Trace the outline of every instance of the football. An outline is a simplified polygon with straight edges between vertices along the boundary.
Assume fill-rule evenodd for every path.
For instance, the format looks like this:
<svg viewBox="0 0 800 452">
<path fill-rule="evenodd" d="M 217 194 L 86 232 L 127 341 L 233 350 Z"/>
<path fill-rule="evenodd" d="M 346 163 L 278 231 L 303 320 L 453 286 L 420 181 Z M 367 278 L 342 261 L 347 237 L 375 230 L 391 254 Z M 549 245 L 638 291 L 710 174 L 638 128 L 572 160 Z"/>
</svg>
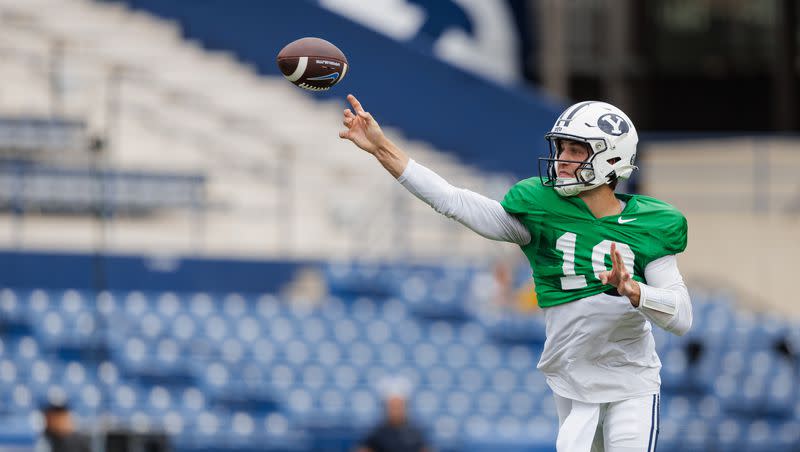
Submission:
<svg viewBox="0 0 800 452">
<path fill-rule="evenodd" d="M 327 90 L 341 81 L 346 75 L 348 68 L 348 61 L 344 54 L 333 44 L 320 38 L 306 37 L 292 42 L 285 46 L 279 53 L 277 57 L 277 64 L 285 78 L 301 88 L 312 91 L 322 91 Z"/>
</svg>

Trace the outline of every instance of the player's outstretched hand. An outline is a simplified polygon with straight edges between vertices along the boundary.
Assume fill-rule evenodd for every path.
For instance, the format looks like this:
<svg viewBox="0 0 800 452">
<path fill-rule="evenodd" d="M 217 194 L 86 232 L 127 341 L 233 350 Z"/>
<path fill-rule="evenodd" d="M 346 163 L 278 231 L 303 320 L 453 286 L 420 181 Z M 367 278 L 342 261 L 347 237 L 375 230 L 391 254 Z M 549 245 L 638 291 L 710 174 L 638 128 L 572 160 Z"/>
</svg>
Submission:
<svg viewBox="0 0 800 452">
<path fill-rule="evenodd" d="M 346 97 L 353 109 L 345 109 L 343 123 L 346 129 L 339 132 L 340 138 L 347 139 L 351 141 L 360 148 L 374 155 L 385 142 L 386 138 L 377 122 L 370 113 L 366 112 L 358 100 L 351 93 Z"/>
<path fill-rule="evenodd" d="M 600 279 L 603 284 L 609 284 L 615 286 L 620 295 L 628 297 L 633 306 L 638 306 L 641 292 L 638 284 L 631 276 L 625 265 L 621 254 L 616 248 L 616 244 L 612 242 L 610 252 L 612 263 L 612 271 L 600 272 Z"/>
</svg>

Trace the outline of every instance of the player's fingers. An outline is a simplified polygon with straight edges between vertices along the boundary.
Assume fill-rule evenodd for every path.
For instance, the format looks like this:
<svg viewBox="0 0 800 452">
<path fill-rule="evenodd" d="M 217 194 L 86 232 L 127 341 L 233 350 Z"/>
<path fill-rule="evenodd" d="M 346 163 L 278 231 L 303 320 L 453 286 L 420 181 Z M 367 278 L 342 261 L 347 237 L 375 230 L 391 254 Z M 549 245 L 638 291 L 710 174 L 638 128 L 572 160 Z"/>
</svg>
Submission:
<svg viewBox="0 0 800 452">
<path fill-rule="evenodd" d="M 360 111 L 362 112 L 358 112 L 358 116 L 362 118 L 368 122 L 372 121 L 372 117 L 370 113 L 365 111 Z"/>
<path fill-rule="evenodd" d="M 602 272 L 599 274 L 600 280 L 602 284 L 606 284 L 608 280 L 608 276 L 609 272 L 605 271 L 606 272 Z"/>
<path fill-rule="evenodd" d="M 343 121 L 343 125 L 347 127 L 348 129 L 352 127 L 353 123 L 353 119 L 351 118 L 345 118 Z"/>
<path fill-rule="evenodd" d="M 622 255 L 618 250 L 617 253 L 617 259 L 619 263 L 620 267 L 626 271 L 626 273 L 630 274 L 629 270 L 626 265 Z"/>
<path fill-rule="evenodd" d="M 349 137 L 349 130 L 344 130 L 339 132 L 339 137 L 343 139 L 348 139 Z"/>
<path fill-rule="evenodd" d="M 343 110 L 345 118 L 351 118 L 356 117 L 350 109 L 345 109 Z"/>
<path fill-rule="evenodd" d="M 621 269 L 624 269 L 625 267 L 621 257 L 621 255 L 614 245 L 613 243 L 612 245 L 611 255 L 615 266 Z"/>
<path fill-rule="evenodd" d="M 614 257 L 613 252 L 610 256 L 611 258 L 611 262 L 612 266 L 610 270 L 611 273 L 618 273 L 619 269 L 618 265 L 615 258 Z"/>
<path fill-rule="evenodd" d="M 361 114 L 364 110 L 362 106 L 355 96 L 351 94 L 350 93 L 347 97 L 348 100 L 357 114 Z"/>
</svg>

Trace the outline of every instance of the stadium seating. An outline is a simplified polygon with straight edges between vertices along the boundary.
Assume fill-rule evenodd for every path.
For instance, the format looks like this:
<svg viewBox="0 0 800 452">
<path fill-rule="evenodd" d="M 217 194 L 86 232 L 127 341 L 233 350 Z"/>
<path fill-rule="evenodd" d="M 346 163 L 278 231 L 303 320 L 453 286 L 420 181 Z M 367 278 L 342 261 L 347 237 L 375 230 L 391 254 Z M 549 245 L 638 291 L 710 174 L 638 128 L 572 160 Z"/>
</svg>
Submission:
<svg viewBox="0 0 800 452">
<path fill-rule="evenodd" d="M 37 165 L 0 165 L 0 208 L 11 209 L 20 212 L 28 211 L 79 214 L 93 213 L 101 211 L 108 215 L 143 215 L 157 210 L 180 209 L 192 209 L 201 210 L 205 208 L 205 179 L 203 175 L 156 172 L 115 171 L 111 170 L 93 171 L 87 168 L 74 168 Z"/>
<path fill-rule="evenodd" d="M 2 410 L 0 436 L 33 436 L 41 425 L 34 411 L 43 400 L 67 398 L 83 422 L 105 421 L 132 429 L 167 431 L 179 450 L 322 450 L 346 450 L 381 414 L 380 382 L 385 376 L 403 375 L 412 383 L 411 411 L 442 450 L 552 450 L 558 422 L 551 394 L 535 365 L 542 347 L 541 317 L 494 309 L 470 294 L 452 294 L 446 285 L 428 288 L 427 283 L 452 280 L 466 285 L 487 275 L 480 267 L 354 263 L 330 263 L 322 268 L 330 282 L 330 295 L 317 308 L 299 306 L 272 294 L 113 291 L 96 294 L 83 290 L 4 288 L 0 293 L 0 399 Z M 782 340 L 796 340 L 797 323 L 735 311 L 725 293 L 696 293 L 695 297 L 695 328 L 683 338 L 654 330 L 663 364 L 662 427 L 658 450 L 786 450 L 800 446 L 800 399 L 795 381 L 800 368 L 795 357 L 780 350 Z M 497 324 L 537 332 L 526 335 L 497 336 Z"/>
<path fill-rule="evenodd" d="M 186 231 L 202 231 L 203 250 L 220 255 L 280 254 L 303 258 L 356 255 L 387 256 L 405 242 L 408 252 L 418 255 L 441 255 L 443 250 L 457 257 L 481 258 L 496 253 L 497 247 L 452 222 L 429 213 L 429 208 L 406 193 L 371 160 L 337 137 L 341 121 L 341 97 L 321 101 L 309 97 L 281 77 L 257 75 L 252 66 L 236 60 L 229 53 L 204 49 L 195 42 L 183 38 L 177 24 L 118 4 L 83 0 L 33 0 L 26 2 L 0 0 L 0 20 L 4 29 L 0 42 L 6 60 L 0 81 L 11 88 L 0 100 L 0 115 L 12 118 L 50 117 L 56 109 L 62 116 L 81 120 L 87 134 L 101 136 L 108 147 L 104 157 L 111 170 L 126 173 L 145 172 L 204 175 L 203 198 L 209 207 L 200 217 L 191 211 L 172 216 L 115 218 L 106 245 L 115 250 L 194 252 L 200 240 Z M 432 167 L 451 182 L 498 198 L 512 182 L 509 178 L 480 172 L 425 142 L 417 141 L 386 125 L 388 135 L 421 162 Z M 84 232 L 91 229 L 93 218 L 63 222 L 61 241 L 85 249 L 93 244 Z M 52 217 L 45 228 L 38 217 L 29 215 L 26 242 L 47 249 L 59 241 L 50 236 Z M 52 78 L 71 81 L 52 85 L 42 73 L 57 42 L 65 46 L 59 73 Z M 109 84 L 116 80 L 119 95 L 116 117 L 109 117 Z M 15 237 L 0 234 L 0 244 L 16 246 Z M 164 185 L 148 191 L 131 190 L 148 199 Z M 485 153 L 493 162 L 497 153 Z M 199 186 L 190 184 L 181 194 Z M 470 83 L 485 84 L 475 77 Z"/>
<path fill-rule="evenodd" d="M 40 152 L 51 157 L 56 155 L 60 152 L 69 151 L 73 152 L 80 151 L 86 148 L 88 144 L 88 139 L 86 131 L 86 126 L 83 122 L 61 118 L 29 117 L 9 117 L 0 119 L 0 153 L 11 153 L 18 157 L 23 157 Z"/>
</svg>

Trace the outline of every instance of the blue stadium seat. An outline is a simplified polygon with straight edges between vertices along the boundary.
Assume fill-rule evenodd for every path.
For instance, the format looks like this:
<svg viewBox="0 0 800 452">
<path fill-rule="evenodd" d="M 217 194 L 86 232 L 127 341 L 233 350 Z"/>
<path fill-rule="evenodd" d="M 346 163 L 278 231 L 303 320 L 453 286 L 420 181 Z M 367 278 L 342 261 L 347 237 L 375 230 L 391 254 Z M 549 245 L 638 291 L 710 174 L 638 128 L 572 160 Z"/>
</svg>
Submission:
<svg viewBox="0 0 800 452">
<path fill-rule="evenodd" d="M 411 361 L 411 357 L 407 352 L 407 348 L 402 346 L 395 342 L 391 342 L 381 347 L 380 352 L 380 359 L 384 366 L 392 373 L 400 373 Z"/>
<path fill-rule="evenodd" d="M 782 422 L 775 427 L 773 438 L 774 450 L 800 450 L 800 420 L 796 419 Z"/>
<path fill-rule="evenodd" d="M 281 301 L 276 296 L 269 294 L 260 295 L 255 301 L 254 313 L 259 319 L 269 321 L 281 313 Z"/>
<path fill-rule="evenodd" d="M 184 430 L 186 429 L 186 425 L 188 421 L 186 415 L 176 411 L 167 411 L 169 412 L 161 413 L 158 417 L 159 426 L 172 438 L 178 437 L 183 434 Z"/>
<path fill-rule="evenodd" d="M 495 417 L 501 412 L 502 404 L 502 398 L 497 393 L 489 391 L 485 391 L 478 396 L 477 405 L 477 413 L 489 417 Z"/>
<path fill-rule="evenodd" d="M 391 324 L 395 324 L 407 318 L 408 314 L 408 307 L 399 300 L 395 298 L 390 298 L 383 302 L 381 308 L 382 312 L 381 315 L 384 320 Z"/>
<path fill-rule="evenodd" d="M 330 262 L 324 266 L 323 273 L 329 289 L 332 294 L 339 296 L 345 295 L 350 296 L 354 295 L 377 296 L 383 297 L 391 294 L 393 276 L 388 270 L 388 266 L 365 262 Z"/>
<path fill-rule="evenodd" d="M 424 318 L 439 319 L 462 320 L 468 318 L 465 304 L 467 285 L 454 280 L 437 278 L 431 275 L 417 274 L 412 274 L 400 282 L 398 293 L 399 298 L 408 305 L 413 313 Z"/>
<path fill-rule="evenodd" d="M 711 395 L 706 395 L 695 402 L 695 410 L 698 416 L 702 419 L 711 422 L 715 422 L 722 418 L 723 414 L 722 406 L 719 399 Z"/>
<path fill-rule="evenodd" d="M 408 318 L 400 321 L 395 327 L 395 336 L 400 343 L 408 347 L 414 347 L 419 344 L 422 338 L 422 329 L 418 323 L 412 319 Z"/>
<path fill-rule="evenodd" d="M 447 393 L 445 397 L 444 405 L 446 408 L 446 412 L 457 418 L 463 418 L 470 414 L 473 410 L 474 397 L 470 394 L 461 390 L 455 390 Z"/>
<path fill-rule="evenodd" d="M 212 448 L 216 445 L 220 445 L 225 443 L 226 438 L 219 438 L 223 440 L 221 441 L 217 438 L 225 432 L 224 421 L 228 415 L 227 413 L 210 410 L 203 410 L 198 413 L 188 422 L 184 429 L 184 433 L 178 438 L 179 444 L 184 447 L 193 448 Z"/>
<path fill-rule="evenodd" d="M 681 429 L 682 441 L 681 450 L 689 452 L 705 452 L 713 448 L 712 443 L 712 426 L 707 422 L 701 419 L 692 418 L 685 421 Z"/>
<path fill-rule="evenodd" d="M 454 373 L 448 367 L 437 365 L 426 369 L 422 374 L 422 378 L 421 383 L 435 390 L 445 391 L 451 389 L 455 384 L 455 378 Z"/>
<path fill-rule="evenodd" d="M 79 393 L 86 384 L 94 384 L 95 382 L 93 373 L 88 371 L 84 363 L 77 361 L 72 361 L 65 364 L 63 368 L 63 372 L 60 376 L 60 383 L 68 393 L 70 395 Z"/>
<path fill-rule="evenodd" d="M 764 452 L 777 450 L 774 445 L 773 430 L 769 423 L 763 420 L 758 420 L 750 423 L 747 427 L 743 443 L 745 450 L 756 452 Z"/>
<path fill-rule="evenodd" d="M 360 388 L 349 393 L 349 398 L 348 402 L 351 409 L 351 413 L 353 421 L 356 425 L 369 425 L 379 418 L 381 411 L 379 404 L 379 400 L 376 394 L 365 388 Z"/>
<path fill-rule="evenodd" d="M 178 404 L 180 408 L 184 413 L 191 414 L 199 413 L 199 412 L 207 407 L 206 398 L 205 393 L 196 387 L 188 387 L 181 391 L 179 403 Z"/>
<path fill-rule="evenodd" d="M 284 344 L 297 336 L 293 322 L 283 315 L 279 315 L 270 320 L 268 330 L 270 340 L 271 339 L 277 343 Z"/>
<path fill-rule="evenodd" d="M 229 365 L 235 365 L 241 362 L 246 358 L 247 350 L 244 344 L 238 339 L 234 337 L 229 337 L 220 343 L 217 350 L 220 358 Z"/>
<path fill-rule="evenodd" d="M 13 359 L 14 363 L 20 367 L 29 368 L 32 363 L 38 359 L 41 353 L 38 343 L 32 336 L 23 336 L 15 340 L 7 342 L 8 354 Z"/>
<path fill-rule="evenodd" d="M 440 407 L 443 403 L 438 392 L 431 389 L 423 389 L 417 391 L 411 398 L 410 408 L 414 415 L 415 419 L 419 419 L 420 422 L 429 422 L 440 411 Z"/>
<path fill-rule="evenodd" d="M 4 388 L 2 404 L 5 409 L 10 413 L 26 412 L 36 409 L 38 404 L 36 399 L 27 385 L 22 382 L 18 382 L 17 384 Z"/>
<path fill-rule="evenodd" d="M 147 297 L 143 292 L 137 291 L 132 291 L 125 295 L 122 307 L 124 314 L 127 318 L 138 319 L 146 313 L 153 310 Z"/>
<path fill-rule="evenodd" d="M 236 321 L 231 323 L 236 333 L 237 338 L 245 343 L 251 344 L 261 336 L 260 325 L 258 321 L 253 316 L 241 317 Z"/>
<path fill-rule="evenodd" d="M 123 383 L 111 389 L 109 404 L 112 413 L 121 418 L 128 419 L 143 403 L 145 395 L 142 389 L 129 383 Z"/>
<path fill-rule="evenodd" d="M 716 427 L 716 432 L 713 441 L 717 450 L 728 452 L 738 451 L 742 450 L 742 446 L 746 430 L 746 423 L 734 418 L 728 418 L 720 421 Z"/>
<path fill-rule="evenodd" d="M 484 329 L 476 322 L 465 322 L 460 325 L 458 334 L 461 342 L 467 346 L 476 346 L 485 343 L 487 339 L 487 335 Z"/>
<path fill-rule="evenodd" d="M 690 417 L 692 413 L 692 406 L 691 399 L 687 396 L 679 395 L 671 396 L 668 394 L 663 394 L 661 400 L 661 414 L 663 419 L 671 419 L 675 420 L 686 419 Z"/>
<path fill-rule="evenodd" d="M 27 317 L 29 322 L 35 319 L 41 318 L 41 314 L 51 306 L 50 294 L 40 289 L 34 289 L 26 294 L 25 308 Z M 20 292 L 21 300 L 24 292 Z"/>
<path fill-rule="evenodd" d="M 346 364 L 341 364 L 334 369 L 333 378 L 334 376 L 334 383 L 337 389 L 346 391 L 351 390 L 360 383 L 360 375 L 352 365 Z"/>
<path fill-rule="evenodd" d="M 370 323 L 375 320 L 378 314 L 378 309 L 376 301 L 373 298 L 364 296 L 360 296 L 353 299 L 349 306 L 349 316 L 357 321 L 366 324 Z"/>
<path fill-rule="evenodd" d="M 478 369 L 470 367 L 470 368 L 455 372 L 457 386 L 470 392 L 478 393 L 484 390 L 489 383 L 489 379 L 485 378 L 485 373 Z"/>
<path fill-rule="evenodd" d="M 387 343 L 392 337 L 392 329 L 387 322 L 380 319 L 376 319 L 366 324 L 366 338 L 370 343 L 379 345 Z"/>
<path fill-rule="evenodd" d="M 319 408 L 322 414 L 333 421 L 340 420 L 345 417 L 349 409 L 346 399 L 347 393 L 336 389 L 326 389 L 320 394 L 319 401 Z"/>
<path fill-rule="evenodd" d="M 25 323 L 26 317 L 26 311 L 16 291 L 6 288 L 0 289 L 0 325 L 12 326 Z"/>
<path fill-rule="evenodd" d="M 188 302 L 190 315 L 194 316 L 196 322 L 202 323 L 211 315 L 215 312 L 214 302 L 209 294 L 200 292 L 192 295 Z"/>
<path fill-rule="evenodd" d="M 448 443 L 454 440 L 462 433 L 460 427 L 459 421 L 455 417 L 447 415 L 443 415 L 437 417 L 433 422 L 433 428 L 432 428 L 434 440 L 438 443 Z"/>
<path fill-rule="evenodd" d="M 494 369 L 500 366 L 503 360 L 501 349 L 497 344 L 487 343 L 477 348 L 476 352 L 476 362 L 478 366 L 483 369 Z"/>
<path fill-rule="evenodd" d="M 527 370 L 528 371 L 523 370 L 519 372 L 520 380 L 524 389 L 538 397 L 545 397 L 552 400 L 549 387 L 547 385 L 544 375 L 534 368 Z"/>
<path fill-rule="evenodd" d="M 100 413 L 103 408 L 104 397 L 102 388 L 95 384 L 90 383 L 83 386 L 78 393 L 74 394 L 69 400 L 71 405 L 76 412 L 85 416 L 95 417 Z"/>
<path fill-rule="evenodd" d="M 198 331 L 199 328 L 194 318 L 188 314 L 180 313 L 173 320 L 167 333 L 184 345 L 189 345 L 199 332 Z"/>
<path fill-rule="evenodd" d="M 110 361 L 104 361 L 97 366 L 96 373 L 98 383 L 104 387 L 107 390 L 116 386 L 120 380 L 120 374 L 116 365 Z"/>
<path fill-rule="evenodd" d="M 54 363 L 43 359 L 38 359 L 32 363 L 27 372 L 26 381 L 28 386 L 37 398 L 41 398 L 53 384 L 60 382 L 60 374 L 63 372 L 59 369 L 56 369 Z"/>
<path fill-rule="evenodd" d="M 185 312 L 185 307 L 189 304 L 177 294 L 173 292 L 168 291 L 158 294 L 155 298 L 154 304 L 155 306 L 155 310 L 162 319 L 169 320 L 174 318 L 180 313 Z"/>
<path fill-rule="evenodd" d="M 247 315 L 250 310 L 249 308 L 247 299 L 239 293 L 230 293 L 225 295 L 222 301 L 222 311 L 228 318 L 239 319 Z"/>
<path fill-rule="evenodd" d="M 215 342 L 219 343 L 228 337 L 232 335 L 228 322 L 221 316 L 215 313 L 213 313 L 204 319 L 203 326 L 203 335 Z"/>
</svg>

